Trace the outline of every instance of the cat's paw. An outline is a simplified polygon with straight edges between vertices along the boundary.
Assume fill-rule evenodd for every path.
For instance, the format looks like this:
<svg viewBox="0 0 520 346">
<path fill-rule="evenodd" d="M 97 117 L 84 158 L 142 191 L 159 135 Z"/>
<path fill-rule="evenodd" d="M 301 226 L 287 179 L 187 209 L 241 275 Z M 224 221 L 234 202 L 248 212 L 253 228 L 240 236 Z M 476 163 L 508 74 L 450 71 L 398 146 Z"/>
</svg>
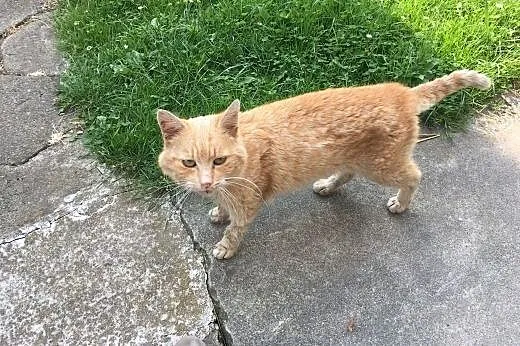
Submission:
<svg viewBox="0 0 520 346">
<path fill-rule="evenodd" d="M 209 211 L 210 222 L 219 224 L 220 223 L 224 223 L 228 221 L 229 221 L 229 216 L 228 214 L 223 212 L 219 207 L 215 207 Z"/>
<path fill-rule="evenodd" d="M 387 209 L 392 213 L 396 214 L 404 212 L 407 208 L 407 207 L 402 206 L 399 202 L 396 196 L 394 196 L 389 199 L 387 203 Z"/>
<path fill-rule="evenodd" d="M 227 259 L 231 258 L 235 254 L 237 250 L 237 246 L 232 246 L 227 240 L 223 239 L 216 244 L 212 252 L 213 256 L 218 259 Z"/>
<path fill-rule="evenodd" d="M 337 188 L 336 184 L 332 183 L 330 179 L 326 178 L 327 179 L 321 179 L 314 182 L 313 187 L 313 191 L 318 194 L 322 196 L 327 196 L 335 192 Z"/>
</svg>

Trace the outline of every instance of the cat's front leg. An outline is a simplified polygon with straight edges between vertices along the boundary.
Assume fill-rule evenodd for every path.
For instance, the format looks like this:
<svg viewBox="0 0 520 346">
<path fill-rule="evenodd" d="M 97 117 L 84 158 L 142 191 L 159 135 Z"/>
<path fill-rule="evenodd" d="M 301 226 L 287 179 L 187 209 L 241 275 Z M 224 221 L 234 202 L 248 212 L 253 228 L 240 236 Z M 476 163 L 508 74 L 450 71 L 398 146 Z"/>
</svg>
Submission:
<svg viewBox="0 0 520 346">
<path fill-rule="evenodd" d="M 229 259 L 237 252 L 241 242 L 250 224 L 256 215 L 261 205 L 261 204 L 256 201 L 255 202 L 251 202 L 242 208 L 230 212 L 231 223 L 226 227 L 223 238 L 216 244 L 213 250 L 213 256 L 219 259 Z"/>
<path fill-rule="evenodd" d="M 213 250 L 213 256 L 219 259 L 228 259 L 234 256 L 238 249 L 241 241 L 243 237 L 247 230 L 247 226 L 239 226 L 231 224 L 226 227 L 223 238 L 216 244 Z"/>
<path fill-rule="evenodd" d="M 210 222 L 218 224 L 221 223 L 229 222 L 230 216 L 226 209 L 222 205 L 218 205 L 209 211 Z"/>
</svg>

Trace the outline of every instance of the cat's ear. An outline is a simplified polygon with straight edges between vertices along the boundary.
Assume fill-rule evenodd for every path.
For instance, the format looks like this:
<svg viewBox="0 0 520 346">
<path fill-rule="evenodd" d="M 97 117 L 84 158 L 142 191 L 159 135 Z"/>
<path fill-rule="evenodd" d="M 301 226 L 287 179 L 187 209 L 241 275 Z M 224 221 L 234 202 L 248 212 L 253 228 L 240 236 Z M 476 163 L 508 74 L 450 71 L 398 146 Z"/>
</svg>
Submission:
<svg viewBox="0 0 520 346">
<path fill-rule="evenodd" d="M 236 98 L 231 104 L 224 113 L 221 122 L 221 126 L 225 132 L 229 134 L 233 137 L 236 137 L 238 129 L 238 115 L 240 111 L 240 101 Z"/>
<path fill-rule="evenodd" d="M 159 109 L 157 111 L 157 120 L 161 130 L 164 139 L 167 140 L 172 138 L 179 134 L 179 133 L 184 127 L 183 121 L 177 117 L 173 114 L 165 110 Z"/>
</svg>

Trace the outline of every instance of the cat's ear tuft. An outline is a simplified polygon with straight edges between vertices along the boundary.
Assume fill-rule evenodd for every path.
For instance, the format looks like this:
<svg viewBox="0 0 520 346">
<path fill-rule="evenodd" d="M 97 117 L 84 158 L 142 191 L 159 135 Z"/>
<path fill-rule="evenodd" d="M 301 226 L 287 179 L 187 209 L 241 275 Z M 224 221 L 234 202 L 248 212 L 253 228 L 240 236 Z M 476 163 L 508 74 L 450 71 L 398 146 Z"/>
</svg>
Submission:
<svg viewBox="0 0 520 346">
<path fill-rule="evenodd" d="M 173 114 L 165 110 L 159 109 L 157 111 L 157 120 L 161 130 L 164 139 L 167 140 L 172 138 L 179 134 L 179 133 L 184 127 L 182 120 L 177 117 Z"/>
<path fill-rule="evenodd" d="M 222 118 L 221 125 L 225 132 L 229 134 L 233 137 L 236 137 L 238 129 L 238 115 L 240 111 L 240 101 L 236 98 L 231 104 L 224 113 Z"/>
</svg>

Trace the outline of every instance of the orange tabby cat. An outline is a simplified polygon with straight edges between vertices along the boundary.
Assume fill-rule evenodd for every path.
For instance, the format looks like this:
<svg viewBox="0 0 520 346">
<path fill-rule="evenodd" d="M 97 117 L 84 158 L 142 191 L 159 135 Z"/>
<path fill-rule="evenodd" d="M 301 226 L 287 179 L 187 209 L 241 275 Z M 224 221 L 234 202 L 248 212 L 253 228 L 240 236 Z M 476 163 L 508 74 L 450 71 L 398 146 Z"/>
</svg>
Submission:
<svg viewBox="0 0 520 346">
<path fill-rule="evenodd" d="M 407 209 L 421 178 L 421 173 L 411 157 L 418 135 L 418 114 L 436 104 L 448 95 L 466 87 L 489 88 L 491 80 L 475 71 L 461 70 L 413 88 L 396 83 L 388 83 L 361 87 L 332 89 L 310 93 L 264 105 L 242 113 L 237 99 L 223 113 L 183 120 L 164 110 L 158 110 L 157 117 L 163 136 L 164 147 L 158 161 L 163 172 L 184 187 L 215 199 L 218 205 L 209 212 L 211 222 L 225 222 L 230 220 L 223 237 L 214 247 L 213 254 L 217 259 L 230 258 L 235 254 L 246 231 L 264 202 L 279 193 L 299 188 L 320 177 L 329 176 L 314 182 L 313 190 L 320 195 L 329 195 L 357 174 L 364 176 L 378 183 L 399 188 L 397 195 L 389 199 L 387 206 L 391 213 L 400 213 Z"/>
</svg>

